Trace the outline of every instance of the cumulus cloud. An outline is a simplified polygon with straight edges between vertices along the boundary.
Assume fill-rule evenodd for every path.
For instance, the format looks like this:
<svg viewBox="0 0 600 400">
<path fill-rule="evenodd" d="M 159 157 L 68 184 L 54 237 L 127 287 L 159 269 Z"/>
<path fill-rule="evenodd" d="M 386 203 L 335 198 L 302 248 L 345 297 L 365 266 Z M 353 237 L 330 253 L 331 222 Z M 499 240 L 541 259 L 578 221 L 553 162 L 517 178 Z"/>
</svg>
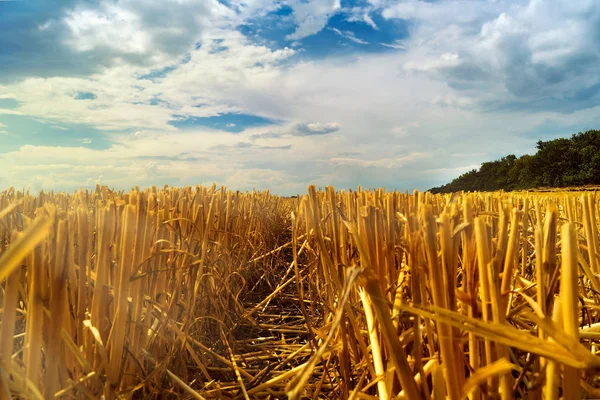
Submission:
<svg viewBox="0 0 600 400">
<path fill-rule="evenodd" d="M 11 65 L 0 78 L 4 81 L 32 76 L 85 76 L 111 66 L 129 64 L 154 68 L 168 65 L 174 57 L 183 56 L 206 32 L 225 27 L 234 28 L 238 22 L 238 13 L 216 0 L 209 0 L 200 2 L 171 0 L 164 1 L 152 0 L 99 1 L 77 0 L 67 0 L 52 4 L 38 0 L 32 0 L 34 6 L 23 8 L 17 14 L 8 12 L 0 14 L 0 25 L 10 30 L 11 35 L 2 35 L 0 42 L 9 52 L 0 52 L 0 65 Z"/>
<path fill-rule="evenodd" d="M 435 71 L 446 68 L 455 67 L 461 64 L 461 61 L 459 55 L 455 53 L 444 53 L 438 56 L 423 60 L 408 62 L 404 65 L 404 69 L 408 71 L 421 71 L 425 72 L 430 71 Z"/>
<path fill-rule="evenodd" d="M 292 41 L 299 40 L 311 35 L 315 34 L 322 30 L 327 24 L 329 18 L 341 9 L 341 5 L 340 0 L 311 0 L 307 2 L 295 0 L 289 3 L 294 10 L 293 14 L 297 25 L 296 29 L 293 33 L 286 36 L 287 40 Z"/>
<path fill-rule="evenodd" d="M 412 54 L 411 60 L 403 65 L 404 70 L 426 73 L 433 78 L 446 82 L 457 90 L 476 95 L 486 107 L 497 108 L 512 107 L 516 109 L 549 110 L 566 112 L 597 105 L 600 79 L 600 44 L 598 40 L 600 29 L 600 6 L 594 1 L 581 1 L 576 5 L 564 0 L 549 2 L 534 0 L 513 3 L 499 2 L 490 3 L 445 1 L 430 3 L 413 0 L 387 4 L 381 15 L 391 19 L 403 18 L 415 21 L 410 39 L 404 42 Z"/>
<path fill-rule="evenodd" d="M 171 59 L 187 52 L 195 42 L 201 39 L 204 33 L 214 28 L 228 26 L 236 13 L 216 0 L 193 2 L 145 0 L 126 0 L 116 3 L 103 1 L 95 5 L 81 4 L 67 11 L 62 23 L 68 28 L 69 34 L 65 38 L 65 43 L 78 53 L 101 54 L 105 60 L 114 62 L 121 60 L 139 65 L 152 65 L 168 63 Z"/>
<path fill-rule="evenodd" d="M 325 123 L 314 122 L 310 123 L 303 123 L 297 124 L 294 128 L 293 135 L 304 136 L 319 135 L 323 135 L 335 132 L 341 128 L 340 124 L 335 122 L 331 123 Z"/>
<path fill-rule="evenodd" d="M 64 21 L 71 32 L 71 36 L 67 41 L 77 52 L 86 52 L 105 47 L 119 54 L 142 54 L 147 52 L 152 44 L 151 35 L 142 28 L 142 22 L 139 15 L 119 6 L 105 3 L 101 9 L 79 9 L 69 12 Z"/>
<path fill-rule="evenodd" d="M 208 44 L 192 52 L 188 63 L 171 72 L 158 81 L 139 80 L 140 68 L 133 66 L 115 67 L 85 78 L 31 78 L 5 87 L 7 92 L 11 94 L 21 105 L 15 110 L 22 114 L 38 116 L 68 123 L 83 123 L 106 129 L 155 129 L 174 130 L 168 122 L 174 119 L 174 114 L 186 117 L 209 117 L 227 113 L 247 111 L 246 104 L 254 104 L 250 111 L 259 114 L 271 111 L 261 100 L 275 104 L 262 89 L 266 86 L 276 87 L 275 81 L 280 74 L 279 64 L 294 54 L 294 50 L 288 49 L 274 50 L 248 42 L 238 31 L 222 31 L 204 40 Z M 226 49 L 217 53 L 211 51 L 210 43 L 217 41 Z"/>
<path fill-rule="evenodd" d="M 362 22 L 368 25 L 375 30 L 380 30 L 372 18 L 370 14 L 374 11 L 372 7 L 353 7 L 349 10 L 349 14 L 346 19 L 350 22 Z"/>
</svg>

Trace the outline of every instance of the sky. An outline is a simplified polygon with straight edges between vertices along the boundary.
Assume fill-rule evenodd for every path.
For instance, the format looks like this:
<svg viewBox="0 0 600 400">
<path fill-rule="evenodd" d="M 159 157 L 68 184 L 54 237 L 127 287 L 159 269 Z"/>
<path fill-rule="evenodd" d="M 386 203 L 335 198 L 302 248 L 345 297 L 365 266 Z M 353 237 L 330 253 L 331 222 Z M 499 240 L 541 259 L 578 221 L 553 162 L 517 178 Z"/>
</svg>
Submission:
<svg viewBox="0 0 600 400">
<path fill-rule="evenodd" d="M 233 190 L 268 189 L 283 196 L 304 193 L 309 184 L 339 188 L 382 187 L 391 190 L 428 190 L 482 164 L 509 154 L 535 153 L 535 142 L 600 128 L 600 3 L 596 0 L 467 0 L 463 1 L 373 0 L 0 0 L 0 191 L 9 187 L 69 191 L 101 184 L 117 189 L 152 186 L 224 185 Z"/>
</svg>

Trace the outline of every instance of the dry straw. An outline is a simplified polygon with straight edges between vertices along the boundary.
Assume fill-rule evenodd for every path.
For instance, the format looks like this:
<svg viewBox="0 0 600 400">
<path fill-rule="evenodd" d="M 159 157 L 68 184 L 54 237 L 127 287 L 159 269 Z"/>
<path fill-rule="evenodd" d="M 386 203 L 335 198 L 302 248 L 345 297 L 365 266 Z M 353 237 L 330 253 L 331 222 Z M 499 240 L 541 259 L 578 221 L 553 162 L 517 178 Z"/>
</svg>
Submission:
<svg viewBox="0 0 600 400">
<path fill-rule="evenodd" d="M 73 194 L 46 192 L 33 195 L 11 189 L 0 193 L 0 273 L 1 287 L 0 398 L 166 398 L 227 399 L 277 398 L 426 399 L 591 398 L 599 396 L 597 347 L 600 340 L 599 200 L 595 193 L 560 192 L 412 194 L 374 190 L 339 191 L 309 187 L 307 195 L 285 199 L 266 192 L 234 192 L 214 186 L 117 191 L 102 187 Z"/>
</svg>

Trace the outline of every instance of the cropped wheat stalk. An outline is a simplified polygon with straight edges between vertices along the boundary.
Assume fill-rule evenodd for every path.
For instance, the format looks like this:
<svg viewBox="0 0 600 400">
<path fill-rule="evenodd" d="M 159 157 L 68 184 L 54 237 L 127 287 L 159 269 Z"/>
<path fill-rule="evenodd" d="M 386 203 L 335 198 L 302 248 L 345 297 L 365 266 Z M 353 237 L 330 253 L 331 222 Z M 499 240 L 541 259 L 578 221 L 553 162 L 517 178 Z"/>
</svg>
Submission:
<svg viewBox="0 0 600 400">
<path fill-rule="evenodd" d="M 599 200 L 596 193 L 565 192 L 461 193 L 439 195 L 371 190 L 339 191 L 309 187 L 307 195 L 285 199 L 266 192 L 239 193 L 215 187 L 140 189 L 117 193 L 105 187 L 73 193 L 24 193 L 11 189 L 0 193 L 0 273 L 1 285 L 0 398 L 152 398 L 221 399 L 225 398 L 456 399 L 575 399 L 600 397 L 598 344 L 600 340 L 600 274 Z"/>
</svg>

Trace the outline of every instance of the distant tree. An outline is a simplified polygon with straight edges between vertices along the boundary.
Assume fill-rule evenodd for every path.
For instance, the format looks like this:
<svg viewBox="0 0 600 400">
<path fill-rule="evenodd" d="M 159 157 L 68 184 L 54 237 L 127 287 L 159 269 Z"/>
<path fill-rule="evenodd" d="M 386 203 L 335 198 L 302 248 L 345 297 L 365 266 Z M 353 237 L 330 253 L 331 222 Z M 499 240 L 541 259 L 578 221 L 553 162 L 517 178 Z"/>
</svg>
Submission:
<svg viewBox="0 0 600 400">
<path fill-rule="evenodd" d="M 537 141 L 537 153 L 533 155 L 524 155 L 518 158 L 514 155 L 507 155 L 499 160 L 483 163 L 479 169 L 475 169 L 463 174 L 448 184 L 430 189 L 434 193 L 439 193 L 459 191 L 484 191 L 525 189 L 540 187 L 552 187 L 579 186 L 593 184 L 600 185 L 600 130 L 591 130 L 586 132 L 575 134 L 570 138 L 560 138 L 547 141 Z"/>
</svg>

